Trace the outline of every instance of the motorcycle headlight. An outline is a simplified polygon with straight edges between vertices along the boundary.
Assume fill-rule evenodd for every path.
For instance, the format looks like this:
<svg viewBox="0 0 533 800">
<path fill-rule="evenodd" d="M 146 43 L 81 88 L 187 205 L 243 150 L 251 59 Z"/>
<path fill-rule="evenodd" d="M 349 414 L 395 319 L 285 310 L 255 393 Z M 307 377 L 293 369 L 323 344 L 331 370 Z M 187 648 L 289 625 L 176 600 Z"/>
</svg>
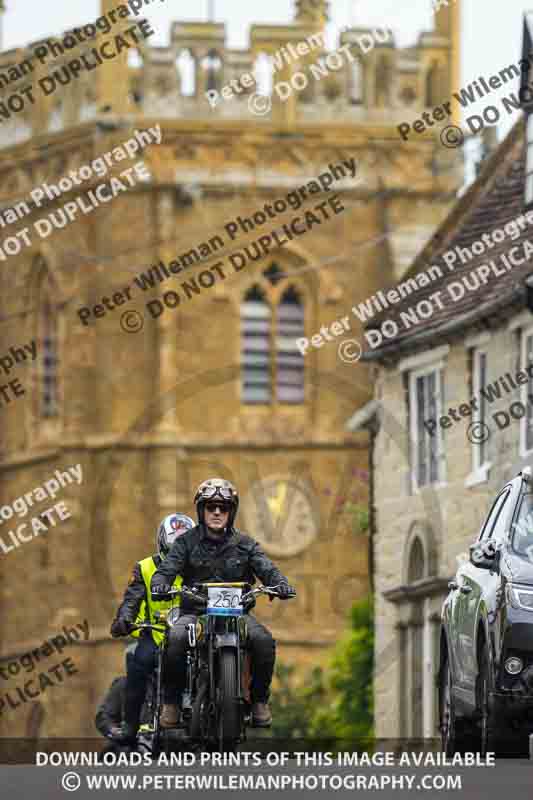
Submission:
<svg viewBox="0 0 533 800">
<path fill-rule="evenodd" d="M 510 589 L 513 605 L 529 611 L 533 611 L 533 589 L 526 589 L 516 585 L 510 585 Z"/>
<path fill-rule="evenodd" d="M 180 607 L 176 607 L 171 609 L 167 612 L 166 619 L 167 623 L 170 627 L 176 625 L 180 615 Z"/>
</svg>

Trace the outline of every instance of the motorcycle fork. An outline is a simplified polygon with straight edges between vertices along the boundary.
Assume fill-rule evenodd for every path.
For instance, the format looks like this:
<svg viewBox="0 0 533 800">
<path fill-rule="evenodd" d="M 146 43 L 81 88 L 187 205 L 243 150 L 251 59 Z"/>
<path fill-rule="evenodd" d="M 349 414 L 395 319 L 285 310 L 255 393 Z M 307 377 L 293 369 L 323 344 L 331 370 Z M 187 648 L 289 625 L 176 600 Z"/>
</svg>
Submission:
<svg viewBox="0 0 533 800">
<path fill-rule="evenodd" d="M 216 713 L 216 690 L 214 666 L 215 657 L 214 638 L 214 631 L 210 631 L 208 643 L 208 663 L 209 685 L 208 712 L 209 716 L 214 716 Z"/>
<path fill-rule="evenodd" d="M 182 696 L 182 710 L 188 714 L 189 716 L 192 711 L 193 678 L 193 654 L 189 650 L 186 655 L 186 679 L 185 690 Z"/>
</svg>

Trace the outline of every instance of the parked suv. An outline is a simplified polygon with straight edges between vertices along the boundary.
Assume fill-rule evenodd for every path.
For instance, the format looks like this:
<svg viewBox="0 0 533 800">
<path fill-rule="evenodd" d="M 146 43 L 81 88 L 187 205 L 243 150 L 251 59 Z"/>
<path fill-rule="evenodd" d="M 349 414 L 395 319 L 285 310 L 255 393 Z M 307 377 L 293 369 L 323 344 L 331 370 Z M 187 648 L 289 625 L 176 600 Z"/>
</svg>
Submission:
<svg viewBox="0 0 533 800">
<path fill-rule="evenodd" d="M 527 466 L 517 477 L 504 486 L 495 499 L 475 543 L 470 546 L 470 558 L 460 565 L 442 609 L 440 648 L 439 691 L 440 724 L 443 748 L 449 754 L 467 751 L 517 753 L 527 747 L 527 734 L 533 723 L 533 484 L 531 468 Z"/>
</svg>

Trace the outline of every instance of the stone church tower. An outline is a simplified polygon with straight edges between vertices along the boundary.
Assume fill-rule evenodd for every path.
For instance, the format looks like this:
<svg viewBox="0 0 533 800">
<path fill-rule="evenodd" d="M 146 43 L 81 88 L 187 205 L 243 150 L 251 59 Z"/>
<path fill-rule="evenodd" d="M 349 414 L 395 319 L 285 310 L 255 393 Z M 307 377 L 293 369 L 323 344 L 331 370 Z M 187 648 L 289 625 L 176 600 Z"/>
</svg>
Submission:
<svg viewBox="0 0 533 800">
<path fill-rule="evenodd" d="M 270 69 L 270 83 L 287 80 L 324 54 L 320 48 L 271 72 L 276 53 L 322 30 L 330 11 L 327 0 L 297 0 L 294 25 L 253 25 L 248 50 L 228 48 L 224 23 L 173 22 L 167 46 L 152 46 L 149 37 L 44 95 L 38 82 L 98 47 L 141 19 L 123 20 L 43 64 L 33 57 L 31 71 L 16 78 L 12 68 L 30 59 L 39 42 L 0 55 L 0 104 L 32 85 L 35 101 L 0 119 L 0 249 L 0 311 L 1 331 L 0 368 L 3 385 L 17 379 L 25 395 L 6 389 L 0 421 L 0 667 L 87 619 L 90 640 L 66 648 L 78 672 L 0 715 L 2 736 L 92 736 L 95 706 L 114 676 L 123 672 L 124 643 L 109 639 L 109 626 L 136 561 L 153 552 L 156 527 L 163 516 L 176 509 L 193 515 L 192 497 L 200 480 L 218 474 L 235 481 L 242 497 L 237 525 L 258 539 L 299 590 L 296 602 L 262 604 L 257 612 L 276 634 L 279 661 L 297 665 L 301 676 L 315 664 L 325 664 L 344 628 L 349 606 L 368 591 L 368 541 L 345 508 L 367 502 L 367 433 L 347 434 L 345 420 L 371 398 L 371 370 L 338 357 L 339 341 L 364 338 L 350 307 L 394 282 L 448 211 L 461 180 L 460 160 L 430 133 L 403 144 L 395 126 L 449 97 L 455 85 L 458 31 L 449 9 L 439 11 L 436 30 L 420 34 L 415 46 L 399 50 L 392 37 L 364 53 L 357 40 L 374 32 L 362 28 L 342 30 L 338 45 L 348 44 L 354 58 L 284 101 L 271 89 L 271 110 L 253 115 L 249 99 L 258 89 L 240 78 L 261 63 Z M 41 238 L 34 223 L 56 216 L 65 203 L 111 179 L 109 174 L 46 200 L 13 224 L 36 186 L 54 185 L 145 129 L 159 126 L 163 140 L 139 153 L 151 177 Z M 259 236 L 277 232 L 335 194 L 344 210 L 236 270 L 229 266 L 235 253 L 253 252 Z M 356 162 L 356 178 L 339 174 L 331 189 L 262 223 L 260 212 L 350 158 Z M 80 463 L 84 478 L 10 518 L 14 501 Z M 71 516 L 15 545 L 8 534 L 63 500 Z M 350 330 L 337 339 L 331 329 L 301 356 L 295 342 L 344 317 Z M 241 90 L 211 108 L 204 92 L 226 86 L 236 80 Z M 14 669 L 0 688 L 14 692 L 34 675 Z M 25 226 L 32 232 L 29 245 L 6 241 Z M 187 265 L 181 274 L 154 272 L 159 263 Z M 61 661 L 56 653 L 42 658 L 34 674 Z M 102 0 L 102 15 L 116 8 L 115 0 Z M 153 289 L 138 285 L 151 270 Z M 91 310 L 88 325 L 79 318 L 82 307 Z M 227 231 L 235 219 L 239 230 L 232 240 Z M 135 162 L 114 165 L 113 176 Z M 30 347 L 24 360 L 12 352 Z"/>
</svg>

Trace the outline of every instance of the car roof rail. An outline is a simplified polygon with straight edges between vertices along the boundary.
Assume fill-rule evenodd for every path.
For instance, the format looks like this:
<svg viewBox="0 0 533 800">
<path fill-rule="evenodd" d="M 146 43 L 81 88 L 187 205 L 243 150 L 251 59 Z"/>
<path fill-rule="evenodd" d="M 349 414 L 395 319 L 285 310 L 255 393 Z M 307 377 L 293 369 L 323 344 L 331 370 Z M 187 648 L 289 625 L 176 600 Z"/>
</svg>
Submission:
<svg viewBox="0 0 533 800">
<path fill-rule="evenodd" d="M 525 482 L 531 483 L 533 480 L 532 470 L 530 466 L 525 466 L 521 471 L 519 474 Z"/>
</svg>

